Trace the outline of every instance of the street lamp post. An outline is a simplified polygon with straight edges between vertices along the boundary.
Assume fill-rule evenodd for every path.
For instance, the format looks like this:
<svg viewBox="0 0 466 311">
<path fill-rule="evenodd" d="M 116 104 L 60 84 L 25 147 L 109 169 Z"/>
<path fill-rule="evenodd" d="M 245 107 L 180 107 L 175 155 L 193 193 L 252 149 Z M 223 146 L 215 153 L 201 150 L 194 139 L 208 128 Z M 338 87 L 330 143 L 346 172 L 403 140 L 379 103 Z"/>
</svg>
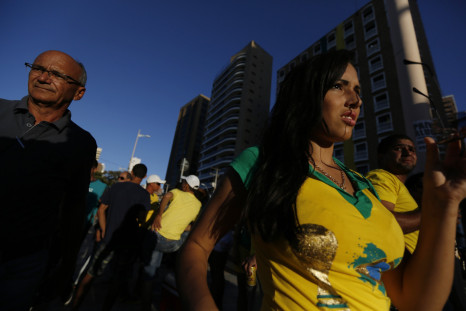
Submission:
<svg viewBox="0 0 466 311">
<path fill-rule="evenodd" d="M 140 133 L 140 129 L 139 128 L 138 132 L 133 149 L 129 164 L 128 169 L 129 171 L 131 168 L 131 164 L 133 160 L 137 144 L 139 138 L 141 137 L 145 137 L 150 138 L 150 135 L 145 135 Z"/>
</svg>

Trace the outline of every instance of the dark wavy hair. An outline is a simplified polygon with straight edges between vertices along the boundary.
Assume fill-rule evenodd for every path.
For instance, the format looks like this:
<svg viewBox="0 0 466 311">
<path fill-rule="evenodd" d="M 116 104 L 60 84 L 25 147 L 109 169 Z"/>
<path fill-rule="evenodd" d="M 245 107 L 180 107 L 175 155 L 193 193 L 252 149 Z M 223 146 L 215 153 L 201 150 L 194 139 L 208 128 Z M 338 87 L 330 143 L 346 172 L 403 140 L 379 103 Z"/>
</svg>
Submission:
<svg viewBox="0 0 466 311">
<path fill-rule="evenodd" d="M 259 233 L 263 240 L 269 242 L 283 237 L 292 243 L 295 239 L 299 226 L 295 204 L 298 192 L 309 172 L 309 162 L 311 158 L 310 144 L 311 134 L 315 127 L 322 123 L 322 105 L 326 93 L 343 74 L 353 58 L 353 54 L 345 50 L 338 50 L 315 56 L 291 70 L 282 83 L 274 106 L 272 110 L 270 121 L 266 129 L 260 146 L 256 169 L 249 188 L 246 209 L 246 215 L 252 232 Z"/>
</svg>

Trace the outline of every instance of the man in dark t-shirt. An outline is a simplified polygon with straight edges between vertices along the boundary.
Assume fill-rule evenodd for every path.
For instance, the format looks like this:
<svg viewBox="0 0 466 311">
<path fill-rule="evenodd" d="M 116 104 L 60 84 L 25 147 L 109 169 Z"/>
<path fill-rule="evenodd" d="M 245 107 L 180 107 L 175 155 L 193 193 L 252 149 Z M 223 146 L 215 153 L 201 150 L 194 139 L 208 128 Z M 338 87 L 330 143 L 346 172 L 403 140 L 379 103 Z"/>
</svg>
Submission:
<svg viewBox="0 0 466 311">
<path fill-rule="evenodd" d="M 141 217 L 145 217 L 145 212 L 150 209 L 150 197 L 148 192 L 140 186 L 141 181 L 146 177 L 147 167 L 143 164 L 136 164 L 132 171 L 132 180 L 128 182 L 115 183 L 101 198 L 101 204 L 97 213 L 98 221 L 100 226 L 101 242 L 96 250 L 94 258 L 87 273 L 79 284 L 74 298 L 72 304 L 73 308 L 77 308 L 81 302 L 85 293 L 93 281 L 94 277 L 102 274 L 110 261 L 115 260 L 115 264 L 119 270 L 117 274 L 123 274 L 133 261 L 138 252 L 137 246 L 142 239 L 141 235 L 143 229 L 139 226 L 138 221 Z M 114 297 L 112 289 L 107 296 L 107 303 L 113 303 Z"/>
</svg>

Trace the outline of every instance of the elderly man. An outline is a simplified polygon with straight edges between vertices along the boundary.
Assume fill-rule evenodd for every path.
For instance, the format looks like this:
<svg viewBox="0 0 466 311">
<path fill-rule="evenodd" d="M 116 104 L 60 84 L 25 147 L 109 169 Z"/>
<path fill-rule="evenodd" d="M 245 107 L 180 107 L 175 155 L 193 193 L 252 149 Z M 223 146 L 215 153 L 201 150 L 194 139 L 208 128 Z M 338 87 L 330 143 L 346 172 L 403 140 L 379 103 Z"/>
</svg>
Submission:
<svg viewBox="0 0 466 311">
<path fill-rule="evenodd" d="M 38 285 L 42 281 L 41 289 L 51 293 L 51 285 L 58 289 L 71 277 L 85 222 L 86 200 L 90 179 L 91 168 L 96 155 L 96 142 L 92 136 L 73 122 L 68 108 L 73 100 L 80 100 L 85 93 L 86 73 L 84 67 L 70 56 L 60 51 L 46 51 L 38 56 L 32 64 L 26 62 L 26 67 L 30 69 L 28 83 L 28 95 L 20 100 L 0 100 L 0 196 L 2 200 L 0 211 L 0 236 L 2 236 L 0 251 L 0 304 L 3 310 L 26 310 Z"/>
</svg>

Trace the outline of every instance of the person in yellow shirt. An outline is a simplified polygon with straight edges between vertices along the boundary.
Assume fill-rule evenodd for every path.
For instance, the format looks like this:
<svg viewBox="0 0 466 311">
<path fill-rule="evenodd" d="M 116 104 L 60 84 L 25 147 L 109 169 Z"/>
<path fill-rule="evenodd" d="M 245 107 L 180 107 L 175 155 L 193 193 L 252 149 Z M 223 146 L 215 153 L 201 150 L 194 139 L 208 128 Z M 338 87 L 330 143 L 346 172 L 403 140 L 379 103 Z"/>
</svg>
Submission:
<svg viewBox="0 0 466 311">
<path fill-rule="evenodd" d="M 201 207 L 201 202 L 196 198 L 195 193 L 199 189 L 200 183 L 199 178 L 193 174 L 186 177 L 182 177 L 181 189 L 174 189 L 166 193 L 161 200 L 160 207 L 156 216 L 153 221 L 145 243 L 142 260 L 144 265 L 143 272 L 143 276 L 145 281 L 143 285 L 143 305 L 150 311 L 150 296 L 152 285 L 156 272 L 162 261 L 163 253 L 171 253 L 176 251 L 180 248 L 187 236 L 186 231 L 189 231 L 191 223 L 196 219 Z"/>
<path fill-rule="evenodd" d="M 153 174 L 155 175 L 151 175 L 147 178 L 146 185 L 146 189 L 149 193 L 151 196 L 151 204 L 160 202 L 159 201 L 159 194 L 161 194 L 162 190 L 162 185 L 166 183 L 166 181 L 161 179 L 159 175 Z"/>
<path fill-rule="evenodd" d="M 415 168 L 417 161 L 417 155 L 413 140 L 406 135 L 398 134 L 393 134 L 380 141 L 378 148 L 378 159 L 380 168 L 371 171 L 367 174 L 367 178 L 371 181 L 384 206 L 393 213 L 404 233 L 405 243 L 406 248 L 411 255 L 416 248 L 421 220 L 421 213 L 416 202 L 404 184 L 409 175 Z"/>
<path fill-rule="evenodd" d="M 362 105 L 358 71 L 351 63 L 355 58 L 349 51 L 337 50 L 312 56 L 289 70 L 283 79 L 260 145 L 244 157 L 240 155 L 236 164 L 227 169 L 213 195 L 180 252 L 177 271 L 177 289 L 187 310 L 218 310 L 207 286 L 207 260 L 217 241 L 244 215 L 251 231 L 258 266 L 257 275 L 264 292 L 261 310 L 341 310 L 389 311 L 391 301 L 399 310 L 441 310 L 447 298 L 453 275 L 453 260 L 444 260 L 454 256 L 455 228 L 459 202 L 466 197 L 466 155 L 461 152 L 460 140 L 449 143 L 444 162 L 440 162 L 437 146 L 432 138 L 425 137 L 427 151 L 422 208 L 422 223 L 418 245 L 412 256 L 400 262 L 404 249 L 403 233 L 392 213 L 381 204 L 370 182 L 333 157 L 334 144 L 350 139 Z"/>
</svg>

